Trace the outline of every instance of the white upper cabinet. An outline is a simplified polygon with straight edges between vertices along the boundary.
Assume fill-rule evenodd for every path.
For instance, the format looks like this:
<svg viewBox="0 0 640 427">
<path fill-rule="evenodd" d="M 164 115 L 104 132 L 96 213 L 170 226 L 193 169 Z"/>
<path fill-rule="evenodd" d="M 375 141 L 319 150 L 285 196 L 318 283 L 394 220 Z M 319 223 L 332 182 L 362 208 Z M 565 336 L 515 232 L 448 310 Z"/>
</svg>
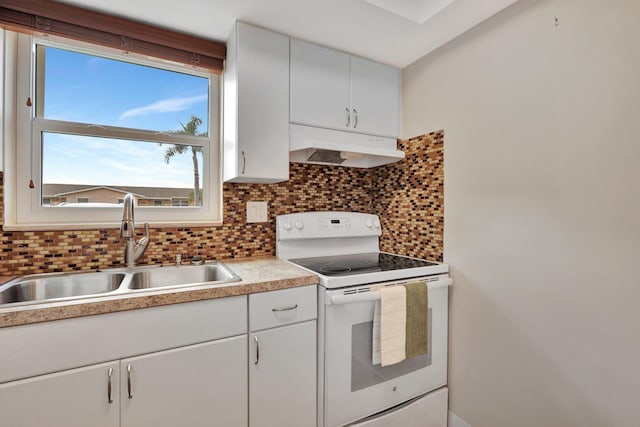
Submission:
<svg viewBox="0 0 640 427">
<path fill-rule="evenodd" d="M 398 137 L 399 133 L 401 76 L 399 69 L 358 57 L 351 56 L 350 68 L 351 82 L 351 106 L 354 116 L 352 124 L 354 131 L 375 135 Z"/>
<path fill-rule="evenodd" d="M 289 37 L 237 21 L 227 43 L 227 56 L 224 75 L 223 128 L 224 152 L 224 180 L 232 182 L 263 183 L 272 183 L 289 180 L 289 142 L 288 129 L 289 107 Z"/>
<path fill-rule="evenodd" d="M 298 40 L 291 40 L 290 87 L 290 122 L 293 123 L 395 138 L 399 137 L 401 74 L 399 69 Z"/>
<path fill-rule="evenodd" d="M 349 94 L 350 84 L 349 77 L 350 59 L 349 55 L 312 44 L 297 40 L 291 40 L 290 122 L 344 130 L 350 129 L 350 109 Z"/>
</svg>

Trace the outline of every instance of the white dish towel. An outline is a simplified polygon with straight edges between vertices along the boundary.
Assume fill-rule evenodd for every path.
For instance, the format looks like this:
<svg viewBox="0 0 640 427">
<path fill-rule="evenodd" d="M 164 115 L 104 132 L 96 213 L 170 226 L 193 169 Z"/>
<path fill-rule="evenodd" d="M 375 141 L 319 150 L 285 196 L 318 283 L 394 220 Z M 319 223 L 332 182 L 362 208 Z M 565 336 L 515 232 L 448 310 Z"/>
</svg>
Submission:
<svg viewBox="0 0 640 427">
<path fill-rule="evenodd" d="M 406 358 L 405 348 L 406 342 L 406 290 L 404 286 L 387 286 L 377 290 L 380 294 L 380 299 L 376 303 L 374 314 L 373 327 L 372 364 L 380 364 L 384 367 L 390 365 L 400 362 Z"/>
</svg>

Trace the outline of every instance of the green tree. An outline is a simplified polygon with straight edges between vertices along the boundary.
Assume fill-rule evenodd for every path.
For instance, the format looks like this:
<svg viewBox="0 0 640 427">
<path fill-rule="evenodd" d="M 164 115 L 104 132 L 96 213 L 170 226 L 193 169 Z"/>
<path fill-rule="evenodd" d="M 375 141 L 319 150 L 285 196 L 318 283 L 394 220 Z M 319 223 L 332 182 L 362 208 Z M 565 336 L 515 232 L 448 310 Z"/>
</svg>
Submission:
<svg viewBox="0 0 640 427">
<path fill-rule="evenodd" d="M 167 164 L 170 163 L 171 159 L 178 154 L 182 154 L 186 152 L 190 149 L 191 151 L 194 170 L 194 181 L 193 202 L 194 206 L 201 206 L 201 193 L 199 179 L 200 179 L 197 155 L 198 152 L 202 152 L 202 147 L 197 146 L 180 145 L 176 144 L 167 148 L 165 152 L 164 159 Z M 180 134 L 200 136 L 206 136 L 208 132 L 198 132 L 198 128 L 202 123 L 202 119 L 195 115 L 192 115 L 189 121 L 185 124 L 180 121 L 182 128 L 181 130 L 171 131 L 171 133 Z"/>
</svg>

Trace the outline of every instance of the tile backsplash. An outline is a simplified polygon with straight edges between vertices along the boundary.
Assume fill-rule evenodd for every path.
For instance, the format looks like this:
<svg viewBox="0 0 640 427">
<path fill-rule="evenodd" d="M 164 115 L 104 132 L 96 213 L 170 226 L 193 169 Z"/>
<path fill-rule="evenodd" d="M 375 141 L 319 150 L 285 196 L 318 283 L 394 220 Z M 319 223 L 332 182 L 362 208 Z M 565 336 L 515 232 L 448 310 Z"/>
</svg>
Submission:
<svg viewBox="0 0 640 427">
<path fill-rule="evenodd" d="M 381 216 L 384 231 L 380 247 L 385 251 L 442 261 L 443 213 L 443 131 L 438 131 L 399 143 L 407 155 L 406 159 L 398 163 L 377 168 L 373 170 L 291 163 L 289 181 L 277 184 L 224 184 L 223 193 L 224 212 L 223 225 L 211 227 L 164 227 L 151 229 L 151 242 L 141 262 L 145 264 L 172 263 L 176 254 L 182 254 L 184 261 L 197 254 L 207 259 L 270 255 L 275 254 L 275 216 L 288 213 L 317 210 L 372 212 Z M 3 231 L 0 246 L 0 276 L 62 271 L 85 270 L 122 266 L 124 241 L 120 238 L 118 229 L 99 229 L 95 230 L 55 231 Z M 245 207 L 246 201 L 268 201 L 269 221 L 265 223 L 246 223 Z M 0 198 L 3 193 L 0 185 Z"/>
<path fill-rule="evenodd" d="M 382 251 L 438 261 L 443 260 L 444 210 L 444 131 L 438 131 L 399 142 L 399 148 L 407 154 L 404 161 L 372 169 L 372 212 L 380 216 L 383 233 L 380 243 Z"/>
</svg>

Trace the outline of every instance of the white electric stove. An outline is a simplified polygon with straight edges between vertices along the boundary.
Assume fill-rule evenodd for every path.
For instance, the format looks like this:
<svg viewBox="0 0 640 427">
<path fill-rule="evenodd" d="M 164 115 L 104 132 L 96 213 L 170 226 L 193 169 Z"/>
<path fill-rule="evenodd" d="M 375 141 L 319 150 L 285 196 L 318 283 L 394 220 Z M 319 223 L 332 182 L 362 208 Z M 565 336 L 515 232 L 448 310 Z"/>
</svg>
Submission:
<svg viewBox="0 0 640 427">
<path fill-rule="evenodd" d="M 320 281 L 318 300 L 318 427 L 358 426 L 381 427 L 446 427 L 448 394 L 446 386 L 447 366 L 448 288 L 453 283 L 448 274 L 448 265 L 440 263 L 380 252 L 381 223 L 376 215 L 350 212 L 301 212 L 278 216 L 276 222 L 276 255 L 317 274 Z M 384 368 L 371 362 L 373 312 L 379 295 L 376 288 L 409 282 L 423 281 L 429 289 L 428 353 Z"/>
</svg>

